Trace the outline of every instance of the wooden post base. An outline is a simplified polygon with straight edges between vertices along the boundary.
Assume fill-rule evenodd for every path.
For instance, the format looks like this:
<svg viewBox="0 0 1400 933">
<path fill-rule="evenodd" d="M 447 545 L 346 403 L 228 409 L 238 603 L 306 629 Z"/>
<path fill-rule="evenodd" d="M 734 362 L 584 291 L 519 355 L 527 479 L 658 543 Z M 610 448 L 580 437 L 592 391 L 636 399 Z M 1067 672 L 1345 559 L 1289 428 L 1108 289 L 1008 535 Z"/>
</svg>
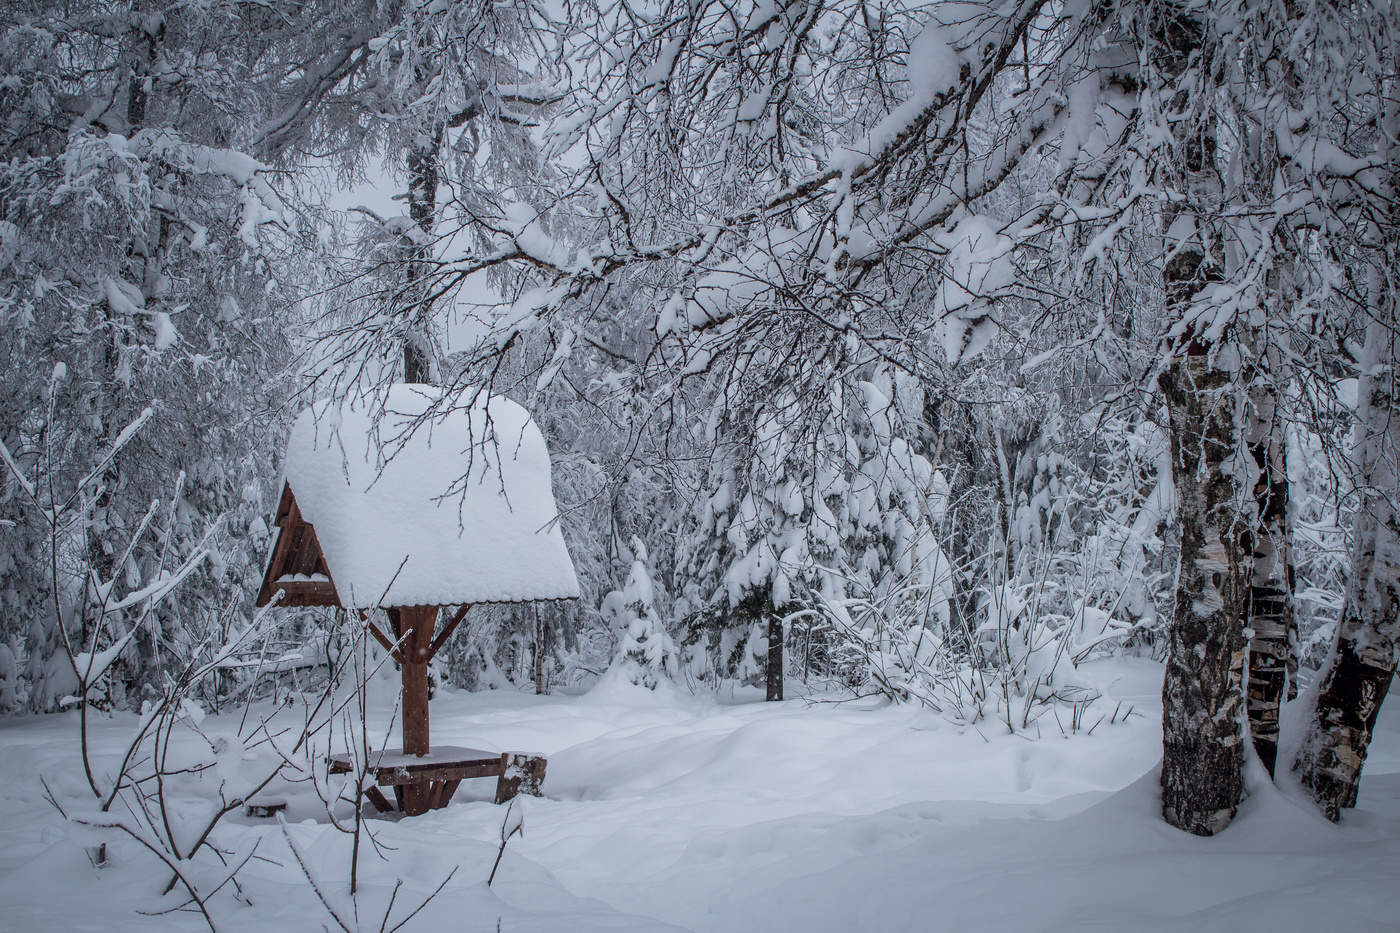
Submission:
<svg viewBox="0 0 1400 933">
<path fill-rule="evenodd" d="M 544 757 L 517 753 L 506 753 L 502 756 L 502 770 L 498 780 L 495 800 L 497 804 L 505 803 L 521 793 L 533 796 L 541 796 L 541 785 L 544 779 L 547 762 Z"/>
<path fill-rule="evenodd" d="M 421 815 L 433 809 L 439 809 L 446 806 L 460 783 L 460 779 L 452 780 L 441 780 L 425 781 L 412 784 L 394 786 L 398 807 L 405 815 L 412 816 Z"/>
</svg>

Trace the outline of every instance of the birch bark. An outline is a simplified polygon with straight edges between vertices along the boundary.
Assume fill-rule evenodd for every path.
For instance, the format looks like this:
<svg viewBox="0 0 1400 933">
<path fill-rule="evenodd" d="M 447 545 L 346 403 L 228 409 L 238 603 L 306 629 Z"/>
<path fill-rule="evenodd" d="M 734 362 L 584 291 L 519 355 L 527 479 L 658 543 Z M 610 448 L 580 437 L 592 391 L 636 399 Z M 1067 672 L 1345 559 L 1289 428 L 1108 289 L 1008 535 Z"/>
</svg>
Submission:
<svg viewBox="0 0 1400 933">
<path fill-rule="evenodd" d="M 1256 518 L 1250 537 L 1251 548 L 1246 616 L 1250 631 L 1246 704 L 1254 748 L 1271 776 L 1275 773 L 1279 733 L 1279 713 L 1285 694 L 1296 696 L 1296 625 L 1292 600 L 1293 570 L 1290 554 L 1289 490 L 1277 389 L 1273 376 L 1280 367 L 1277 349 L 1265 334 L 1266 347 L 1260 357 L 1264 371 L 1257 373 L 1250 390 L 1250 403 L 1244 432 L 1255 470 L 1253 494 Z"/>
<path fill-rule="evenodd" d="M 1198 835 L 1212 835 L 1229 825 L 1242 794 L 1242 740 L 1240 720 L 1243 688 L 1245 584 L 1238 438 L 1238 351 L 1227 338 L 1209 339 L 1194 319 L 1194 306 L 1203 291 L 1224 277 L 1219 231 L 1211 228 L 1222 197 L 1216 162 L 1214 115 L 1200 109 L 1209 82 L 1205 70 L 1207 23 L 1182 5 L 1162 9 L 1153 32 L 1152 62 L 1167 87 L 1177 88 L 1170 103 L 1180 198 L 1169 199 L 1163 209 L 1167 260 L 1163 272 L 1167 314 L 1180 336 L 1160 380 L 1169 416 L 1174 479 L 1179 495 L 1181 542 L 1175 609 L 1168 637 L 1168 656 L 1163 688 L 1163 760 L 1161 778 L 1163 817 L 1168 823 Z"/>
<path fill-rule="evenodd" d="M 1397 400 L 1397 355 L 1400 349 L 1393 277 L 1397 273 L 1400 251 L 1392 239 L 1385 250 L 1388 260 L 1384 269 L 1374 271 L 1373 283 L 1383 298 L 1368 325 L 1360 379 L 1354 457 L 1360 500 L 1353 520 L 1352 573 L 1333 655 L 1321 685 L 1314 713 L 1294 766 L 1303 785 L 1309 789 L 1329 819 L 1338 821 L 1342 810 L 1355 806 L 1360 778 L 1375 722 L 1396 670 L 1397 649 L 1400 645 L 1400 468 L 1400 412 Z"/>
</svg>

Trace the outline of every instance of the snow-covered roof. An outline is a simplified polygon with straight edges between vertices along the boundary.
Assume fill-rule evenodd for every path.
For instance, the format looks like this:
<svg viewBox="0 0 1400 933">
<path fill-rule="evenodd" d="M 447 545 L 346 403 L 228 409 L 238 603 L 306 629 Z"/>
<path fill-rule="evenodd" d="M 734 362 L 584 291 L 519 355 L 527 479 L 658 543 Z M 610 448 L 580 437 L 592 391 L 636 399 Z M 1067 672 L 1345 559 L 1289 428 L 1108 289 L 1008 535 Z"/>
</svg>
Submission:
<svg viewBox="0 0 1400 933">
<path fill-rule="evenodd" d="M 337 408 L 321 402 L 303 411 L 294 423 L 287 448 L 283 475 L 304 520 L 312 525 L 341 606 L 349 608 L 455 604 L 574 598 L 580 594 L 576 575 L 557 522 L 549 457 L 542 434 L 522 406 L 504 398 L 466 392 L 423 417 L 444 396 L 440 387 L 398 384 L 390 388 L 377 426 L 371 400 L 349 401 Z"/>
</svg>

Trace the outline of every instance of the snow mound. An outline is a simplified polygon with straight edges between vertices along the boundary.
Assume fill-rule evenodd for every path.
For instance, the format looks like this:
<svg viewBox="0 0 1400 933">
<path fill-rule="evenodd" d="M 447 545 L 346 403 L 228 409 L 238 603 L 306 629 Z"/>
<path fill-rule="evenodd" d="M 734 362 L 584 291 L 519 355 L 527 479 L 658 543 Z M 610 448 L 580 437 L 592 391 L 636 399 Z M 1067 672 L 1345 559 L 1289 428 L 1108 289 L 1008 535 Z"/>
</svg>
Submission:
<svg viewBox="0 0 1400 933">
<path fill-rule="evenodd" d="M 469 390 L 450 400 L 439 387 L 399 384 L 389 389 L 380 419 L 370 400 L 349 400 L 341 408 L 320 402 L 303 411 L 295 421 L 287 447 L 284 476 L 306 521 L 313 525 L 342 606 L 349 608 L 455 604 L 577 598 L 579 585 L 557 521 L 549 457 L 542 434 L 522 407 L 507 399 Z"/>
</svg>

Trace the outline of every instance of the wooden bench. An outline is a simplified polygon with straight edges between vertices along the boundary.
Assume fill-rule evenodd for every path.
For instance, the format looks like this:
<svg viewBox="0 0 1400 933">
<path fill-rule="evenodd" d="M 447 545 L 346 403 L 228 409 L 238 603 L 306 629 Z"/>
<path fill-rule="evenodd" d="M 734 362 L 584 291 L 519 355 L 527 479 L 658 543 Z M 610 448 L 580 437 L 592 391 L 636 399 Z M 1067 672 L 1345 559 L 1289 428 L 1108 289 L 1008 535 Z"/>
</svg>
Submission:
<svg viewBox="0 0 1400 933">
<path fill-rule="evenodd" d="M 539 797 L 547 762 L 544 756 L 516 753 L 494 753 L 476 749 L 448 746 L 436 746 L 424 756 L 405 754 L 399 749 L 389 749 L 374 755 L 368 770 L 374 774 L 376 785 L 365 789 L 364 793 L 380 812 L 392 812 L 395 808 L 379 788 L 393 786 L 398 809 L 408 815 L 418 815 L 447 805 L 462 779 L 497 776 L 495 803 L 503 803 L 522 793 Z M 330 774 L 354 773 L 355 765 L 349 754 L 335 754 L 328 759 Z"/>
</svg>

